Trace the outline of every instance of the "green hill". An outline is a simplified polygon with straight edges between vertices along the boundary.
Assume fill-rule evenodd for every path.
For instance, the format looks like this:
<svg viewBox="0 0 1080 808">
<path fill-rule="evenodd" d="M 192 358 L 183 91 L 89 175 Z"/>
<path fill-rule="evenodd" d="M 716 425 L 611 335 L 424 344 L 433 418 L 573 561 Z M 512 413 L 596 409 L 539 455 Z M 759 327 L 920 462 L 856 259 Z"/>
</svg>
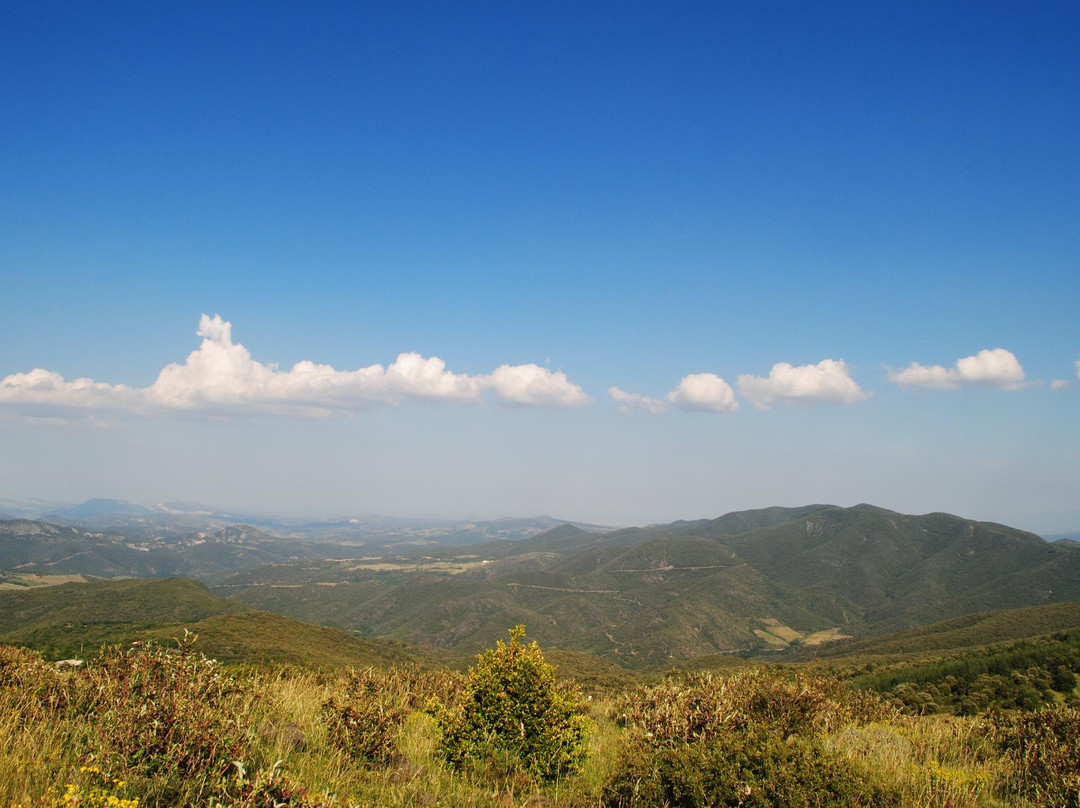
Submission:
<svg viewBox="0 0 1080 808">
<path fill-rule="evenodd" d="M 1070 548 L 1053 545 L 1035 535 L 1001 525 L 971 521 L 946 514 L 909 516 L 866 505 L 849 508 L 825 508 L 807 517 L 727 540 L 738 555 L 770 578 L 820 596 L 846 598 L 858 607 L 861 619 L 877 634 L 980 611 L 1080 599 L 1080 554 Z"/>
<path fill-rule="evenodd" d="M 1076 672 L 1080 670 L 1080 628 L 1020 640 L 969 647 L 923 655 L 916 659 L 889 660 L 879 664 L 865 664 L 851 681 L 854 687 L 875 690 L 890 696 L 912 712 L 956 712 L 972 716 L 991 708 L 1032 710 L 1062 701 L 1075 706 L 1078 702 Z"/>
<path fill-rule="evenodd" d="M 277 614 L 256 611 L 237 602 L 216 597 L 200 583 L 182 579 L 149 579 L 66 584 L 23 591 L 0 593 L 0 643 L 30 647 L 51 658 L 84 658 L 95 653 L 101 646 L 151 640 L 166 644 L 184 636 L 185 628 L 199 635 L 198 647 L 204 654 L 231 663 L 286 663 L 318 667 L 381 666 L 412 661 L 427 664 L 462 664 L 462 656 L 413 647 L 389 640 L 370 640 L 353 637 L 336 629 L 312 625 Z"/>
<path fill-rule="evenodd" d="M 182 579 L 166 579 L 146 580 L 129 580 L 65 584 L 19 591 L 0 592 L 0 638 L 14 631 L 24 631 L 41 627 L 72 624 L 117 624 L 148 625 L 194 623 L 214 616 L 248 611 L 250 607 L 215 596 L 202 584 Z"/>
</svg>

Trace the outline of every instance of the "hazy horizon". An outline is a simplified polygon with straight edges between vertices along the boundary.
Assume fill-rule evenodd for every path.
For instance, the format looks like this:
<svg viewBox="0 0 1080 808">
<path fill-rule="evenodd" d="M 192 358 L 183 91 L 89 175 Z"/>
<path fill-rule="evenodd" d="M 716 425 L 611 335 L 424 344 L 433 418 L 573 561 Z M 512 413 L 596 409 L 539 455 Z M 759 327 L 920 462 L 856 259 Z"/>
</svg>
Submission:
<svg viewBox="0 0 1080 808">
<path fill-rule="evenodd" d="M 686 514 L 634 521 L 623 519 L 599 519 L 582 516 L 540 512 L 438 512 L 424 513 L 401 511 L 351 510 L 346 507 L 325 509 L 299 507 L 269 508 L 256 506 L 249 508 L 221 502 L 193 502 L 164 497 L 140 500 L 129 500 L 107 496 L 95 496 L 64 500 L 52 500 L 0 492 L 0 514 L 8 502 L 19 504 L 18 510 L 29 508 L 31 502 L 36 503 L 40 510 L 77 506 L 96 500 L 116 501 L 145 506 L 188 506 L 214 513 L 242 517 L 294 519 L 310 519 L 314 521 L 328 521 L 346 519 L 388 519 L 404 523 L 445 522 L 485 522 L 503 519 L 518 520 L 549 518 L 561 521 L 615 528 L 634 527 L 702 519 L 715 519 L 732 511 L 728 510 L 714 513 Z M 1080 533 L 1080 509 L 1056 513 L 1014 514 L 1002 518 L 940 510 L 963 518 L 999 523 L 1041 535 L 1060 535 Z M 864 504 L 916 515 L 932 512 L 904 511 L 873 502 L 779 502 L 734 510 L 738 511 L 777 506 L 795 508 L 818 504 L 847 508 Z"/>
</svg>

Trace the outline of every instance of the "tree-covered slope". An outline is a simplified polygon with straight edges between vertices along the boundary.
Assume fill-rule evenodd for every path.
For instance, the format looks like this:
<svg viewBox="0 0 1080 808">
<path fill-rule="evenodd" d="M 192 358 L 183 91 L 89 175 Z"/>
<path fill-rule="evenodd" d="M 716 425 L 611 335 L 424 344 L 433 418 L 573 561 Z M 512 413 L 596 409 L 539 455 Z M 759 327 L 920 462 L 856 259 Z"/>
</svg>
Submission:
<svg viewBox="0 0 1080 808">
<path fill-rule="evenodd" d="M 993 608 L 1014 607 L 1080 598 L 1080 553 L 1006 526 L 971 521 L 944 514 L 909 516 L 866 505 L 849 508 L 814 505 L 801 508 L 772 508 L 721 517 L 596 534 L 566 525 L 525 541 L 476 546 L 430 556 L 402 558 L 384 567 L 319 563 L 268 568 L 233 576 L 220 591 L 255 606 L 373 636 L 386 635 L 470 652 L 483 647 L 506 626 L 524 622 L 543 644 L 593 652 L 632 667 L 658 668 L 717 653 L 777 650 L 810 637 L 868 636 Z"/>
<path fill-rule="evenodd" d="M 1060 603 L 976 613 L 925 626 L 868 638 L 848 641 L 817 648 L 804 648 L 792 655 L 792 659 L 800 661 L 811 659 L 846 661 L 865 663 L 878 659 L 919 658 L 957 650 L 1025 639 L 1080 628 L 1080 602 L 1070 601 Z"/>
<path fill-rule="evenodd" d="M 1045 542 L 1038 536 L 1001 525 L 968 520 L 946 514 L 910 516 L 866 505 L 849 508 L 827 508 L 800 519 L 726 540 L 738 555 L 770 578 L 821 595 L 843 597 L 858 606 L 863 620 L 877 632 L 901 629 L 978 611 L 1080 599 L 1080 552 Z"/>
<path fill-rule="evenodd" d="M 54 659 L 92 655 L 102 646 L 152 640 L 169 646 L 188 631 L 198 634 L 198 649 L 225 662 L 258 664 L 283 663 L 325 667 L 384 665 L 407 662 L 461 664 L 462 656 L 408 646 L 400 642 L 356 638 L 334 628 L 312 625 L 278 614 L 253 610 L 239 603 L 215 596 L 200 583 L 182 579 L 149 579 L 67 584 L 25 591 L 0 593 L 0 643 L 31 647 Z"/>
</svg>

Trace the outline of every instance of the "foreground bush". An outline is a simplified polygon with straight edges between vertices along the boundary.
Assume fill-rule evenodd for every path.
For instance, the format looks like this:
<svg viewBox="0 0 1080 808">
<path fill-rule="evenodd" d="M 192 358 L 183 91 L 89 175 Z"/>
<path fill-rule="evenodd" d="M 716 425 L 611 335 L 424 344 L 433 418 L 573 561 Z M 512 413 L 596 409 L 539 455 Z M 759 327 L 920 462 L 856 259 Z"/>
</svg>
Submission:
<svg viewBox="0 0 1080 808">
<path fill-rule="evenodd" d="M 659 685 L 643 688 L 622 698 L 617 719 L 656 746 L 673 745 L 717 738 L 731 731 L 759 727 L 784 737 L 793 733 L 828 732 L 847 724 L 887 719 L 896 713 L 874 694 L 848 690 L 835 680 L 804 671 L 787 675 L 756 668 L 724 676 L 706 674 L 670 679 Z"/>
<path fill-rule="evenodd" d="M 520 643 L 525 627 L 518 626 L 511 630 L 509 644 L 499 641 L 495 649 L 487 649 L 470 670 L 460 704 L 450 709 L 435 699 L 429 707 L 439 734 L 437 749 L 445 761 L 455 768 L 481 771 L 492 766 L 507 772 L 518 769 L 542 779 L 551 779 L 578 768 L 585 757 L 586 718 L 577 694 L 556 682 L 553 665 L 546 664 L 537 643 Z"/>
<path fill-rule="evenodd" d="M 885 792 L 843 759 L 828 753 L 812 739 L 800 738 L 783 739 L 776 734 L 759 730 L 743 730 L 715 739 L 659 748 L 643 743 L 633 743 L 604 792 L 604 806 L 678 806 L 688 808 L 699 806 L 727 806 L 809 808 L 900 805 L 898 797 Z"/>
<path fill-rule="evenodd" d="M 701 676 L 669 681 L 623 698 L 618 720 L 631 731 L 628 747 L 603 791 L 605 806 L 790 806 L 794 808 L 899 805 L 898 797 L 878 787 L 848 761 L 824 748 L 820 737 L 845 725 L 884 717 L 889 712 L 877 698 L 847 692 L 833 682 L 803 673 L 789 677 L 757 669 L 723 677 Z"/>
<path fill-rule="evenodd" d="M 234 760 L 244 760 L 248 754 L 249 739 L 241 722 L 241 686 L 214 661 L 193 650 L 194 634 L 172 651 L 155 646 L 107 649 L 87 670 L 77 711 L 87 718 L 82 742 L 89 759 L 107 773 L 125 780 L 154 778 L 159 784 L 162 799 L 178 799 L 181 792 L 188 798 L 213 792 L 232 769 Z"/>
</svg>

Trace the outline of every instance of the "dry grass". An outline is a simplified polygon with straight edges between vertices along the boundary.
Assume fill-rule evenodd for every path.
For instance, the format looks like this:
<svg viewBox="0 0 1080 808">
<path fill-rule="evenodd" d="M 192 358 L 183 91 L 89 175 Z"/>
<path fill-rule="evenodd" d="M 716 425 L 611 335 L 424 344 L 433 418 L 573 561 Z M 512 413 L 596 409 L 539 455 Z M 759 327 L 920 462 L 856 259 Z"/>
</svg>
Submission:
<svg viewBox="0 0 1080 808">
<path fill-rule="evenodd" d="M 415 672 L 375 673 L 409 711 L 396 740 L 397 754 L 386 764 L 365 764 L 350 758 L 332 745 L 320 707 L 342 689 L 343 678 L 298 669 L 239 673 L 241 688 L 233 707 L 248 732 L 244 765 L 250 781 L 278 777 L 299 796 L 291 805 L 326 808 L 353 806 L 561 806 L 569 808 L 604 805 L 604 794 L 628 748 L 629 731 L 615 720 L 633 694 L 591 700 L 587 758 L 580 772 L 544 785 L 518 771 L 485 778 L 447 770 L 436 755 L 436 731 L 415 688 L 440 686 L 438 681 L 418 678 Z M 963 718 L 893 716 L 872 722 L 826 723 L 812 731 L 822 750 L 843 759 L 907 808 L 1024 808 L 1030 804 L 1007 790 L 1010 764 L 997 752 L 982 720 Z M 77 780 L 80 766 L 90 763 L 87 739 L 95 734 L 95 716 L 64 709 L 62 694 L 88 672 L 60 673 L 27 652 L 0 648 L 0 806 L 55 806 L 67 783 Z M 149 776 L 131 781 L 129 793 L 141 797 L 140 806 L 168 805 Z M 217 802 L 202 797 L 199 805 L 245 806 L 236 787 L 221 789 L 208 782 Z M 739 681 L 751 682 L 766 675 L 743 673 Z"/>
<path fill-rule="evenodd" d="M 886 788 L 902 795 L 903 805 L 939 808 L 976 808 L 980 806 L 1022 805 L 1026 803 L 1002 801 L 995 794 L 996 786 L 1004 774 L 1003 763 L 981 733 L 975 720 L 940 717 L 902 717 L 889 722 L 847 727 L 827 738 L 827 747 L 844 756 Z"/>
</svg>

